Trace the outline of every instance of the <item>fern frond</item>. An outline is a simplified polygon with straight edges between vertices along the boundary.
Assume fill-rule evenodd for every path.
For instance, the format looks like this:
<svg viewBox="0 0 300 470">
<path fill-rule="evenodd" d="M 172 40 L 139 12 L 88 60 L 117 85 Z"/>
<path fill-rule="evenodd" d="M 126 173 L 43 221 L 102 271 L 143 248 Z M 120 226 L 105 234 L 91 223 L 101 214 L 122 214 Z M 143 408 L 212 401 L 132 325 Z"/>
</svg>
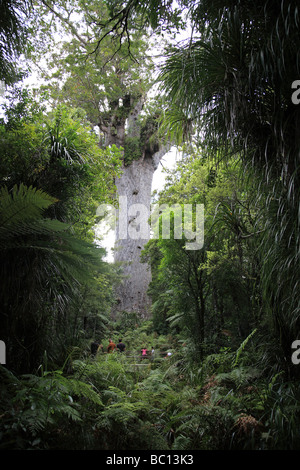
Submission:
<svg viewBox="0 0 300 470">
<path fill-rule="evenodd" d="M 242 353 L 250 340 L 255 334 L 257 331 L 257 329 L 258 328 L 254 329 L 242 343 L 238 349 L 236 353 L 235 362 L 234 360 L 233 367 L 236 367 L 238 364 L 239 363 L 239 359 Z"/>
<path fill-rule="evenodd" d="M 10 225 L 14 225 L 25 220 L 32 220 L 41 215 L 42 211 L 48 208 L 53 203 L 57 202 L 57 200 L 41 190 L 36 188 L 26 186 L 21 183 L 18 187 L 16 184 L 10 192 L 6 186 L 5 186 L 0 189 L 0 228 Z"/>
</svg>

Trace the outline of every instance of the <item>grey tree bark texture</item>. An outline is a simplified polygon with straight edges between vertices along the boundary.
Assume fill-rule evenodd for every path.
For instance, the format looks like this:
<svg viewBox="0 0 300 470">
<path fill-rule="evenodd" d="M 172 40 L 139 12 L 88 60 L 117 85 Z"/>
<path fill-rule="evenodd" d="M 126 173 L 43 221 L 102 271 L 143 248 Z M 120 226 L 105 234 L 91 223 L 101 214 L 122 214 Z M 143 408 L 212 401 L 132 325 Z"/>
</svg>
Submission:
<svg viewBox="0 0 300 470">
<path fill-rule="evenodd" d="M 115 238 L 114 261 L 122 266 L 123 279 L 116 293 L 117 303 L 112 316 L 116 318 L 118 311 L 135 312 L 141 318 L 146 319 L 150 317 L 151 300 L 147 293 L 151 277 L 150 265 L 141 262 L 140 256 L 144 246 L 149 241 L 149 232 L 145 235 L 143 228 L 145 224 L 140 223 L 141 216 L 146 216 L 136 209 L 143 207 L 150 214 L 151 197 L 153 176 L 154 172 L 157 168 L 162 157 L 169 149 L 168 145 L 161 146 L 156 139 L 152 139 L 154 131 L 150 126 L 141 128 L 139 117 L 142 111 L 145 100 L 142 96 L 139 100 L 127 99 L 127 114 L 123 108 L 122 119 L 116 118 L 111 115 L 111 120 L 106 122 L 102 129 L 106 138 L 106 145 L 114 144 L 118 147 L 123 147 L 128 156 L 128 149 L 126 152 L 126 143 L 130 138 L 139 141 L 140 154 L 135 156 L 129 163 L 124 160 L 122 174 L 115 182 L 118 197 L 122 204 L 118 211 Z M 119 107 L 115 106 L 115 116 L 117 116 Z"/>
<path fill-rule="evenodd" d="M 147 290 L 151 279 L 151 274 L 150 267 L 145 263 L 141 263 L 140 256 L 145 244 L 150 239 L 141 232 L 142 228 L 139 223 L 141 216 L 145 217 L 145 215 L 136 210 L 138 204 L 146 209 L 150 210 L 151 198 L 151 191 L 153 175 L 156 168 L 156 163 L 154 158 L 145 158 L 147 159 L 134 160 L 129 166 L 125 167 L 122 175 L 116 182 L 117 191 L 119 197 L 123 197 L 124 204 L 119 209 L 119 216 L 117 221 L 116 232 L 115 253 L 114 258 L 116 263 L 121 263 L 123 266 L 123 271 L 124 279 L 118 290 L 117 307 L 118 311 L 136 312 L 142 318 L 149 318 L 150 312 L 151 300 L 147 294 Z M 122 227 L 120 231 L 120 224 Z"/>
</svg>

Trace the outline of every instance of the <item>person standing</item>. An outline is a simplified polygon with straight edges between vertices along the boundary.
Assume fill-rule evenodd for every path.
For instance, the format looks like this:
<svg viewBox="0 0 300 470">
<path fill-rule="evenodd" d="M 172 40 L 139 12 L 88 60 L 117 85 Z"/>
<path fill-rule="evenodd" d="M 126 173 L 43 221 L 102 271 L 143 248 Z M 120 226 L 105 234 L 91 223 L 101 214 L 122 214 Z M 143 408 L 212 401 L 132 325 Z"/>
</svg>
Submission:
<svg viewBox="0 0 300 470">
<path fill-rule="evenodd" d="M 116 347 L 116 344 L 111 340 L 113 339 L 109 339 L 109 344 L 107 348 L 107 352 L 109 353 L 113 352 Z"/>
<path fill-rule="evenodd" d="M 152 345 L 151 354 L 151 359 L 153 360 L 155 355 L 155 351 L 153 346 Z"/>
<path fill-rule="evenodd" d="M 95 357 L 99 347 L 99 343 L 98 343 L 95 341 L 94 340 L 91 344 L 91 354 L 94 358 Z"/>
<path fill-rule="evenodd" d="M 147 348 L 142 348 L 141 351 L 142 355 L 142 359 L 145 359 L 147 356 Z"/>
<path fill-rule="evenodd" d="M 125 349 L 125 345 L 122 341 L 122 339 L 119 339 L 119 342 L 116 347 L 117 347 L 120 352 L 123 352 Z"/>
</svg>

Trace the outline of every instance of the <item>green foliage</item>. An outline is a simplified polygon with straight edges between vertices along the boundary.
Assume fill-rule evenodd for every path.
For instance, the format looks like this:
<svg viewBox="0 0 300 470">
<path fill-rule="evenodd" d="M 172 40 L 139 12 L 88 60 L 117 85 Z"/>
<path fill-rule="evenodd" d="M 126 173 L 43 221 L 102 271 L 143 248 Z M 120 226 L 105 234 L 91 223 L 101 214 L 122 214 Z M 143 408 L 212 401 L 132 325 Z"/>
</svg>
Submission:
<svg viewBox="0 0 300 470">
<path fill-rule="evenodd" d="M 300 445 L 297 431 L 299 388 L 297 384 L 285 382 L 281 373 L 269 380 L 260 367 L 253 366 L 258 353 L 248 355 L 246 350 L 250 348 L 251 335 L 236 351 L 222 350 L 205 358 L 201 371 L 195 381 L 196 370 L 192 371 L 189 353 L 178 343 L 174 343 L 174 355 L 156 364 L 150 361 L 143 368 L 143 374 L 135 371 L 137 359 L 122 353 L 100 353 L 94 358 L 69 359 L 61 369 L 48 370 L 46 356 L 36 376 L 32 374 L 16 377 L 2 366 L 1 370 L 1 405 L 2 419 L 0 429 L 3 449 L 91 449 L 120 450 L 187 450 L 297 449 Z M 143 336 L 142 327 L 135 330 L 135 339 L 138 344 Z M 167 338 L 157 336 L 155 346 L 156 352 Z M 238 355 L 239 365 L 234 368 L 233 363 Z"/>
<path fill-rule="evenodd" d="M 43 213 L 55 200 L 42 191 L 22 185 L 14 187 L 10 193 L 6 187 L 2 188 L 0 196 L 0 224 L 1 268 L 0 273 L 3 290 L 1 292 L 1 320 L 3 337 L 7 342 L 10 365 L 17 369 L 39 361 L 39 357 L 45 348 L 42 332 L 46 333 L 46 328 L 53 322 L 54 318 L 50 321 L 48 314 L 52 309 L 52 314 L 63 314 L 70 303 L 71 298 L 78 295 L 81 285 L 93 278 L 91 274 L 101 267 L 101 257 L 99 260 L 99 252 L 95 247 L 84 241 L 76 238 L 70 233 L 69 226 L 57 220 L 52 220 L 44 217 Z M 84 258 L 85 269 L 82 267 Z"/>
<path fill-rule="evenodd" d="M 1 281 L 3 288 L 1 296 L 2 308 L 3 337 L 6 341 L 11 364 L 15 370 L 24 371 L 30 370 L 38 364 L 45 348 L 55 363 L 59 363 L 59 356 L 84 337 L 84 317 L 89 316 L 84 310 L 90 305 L 86 298 L 87 291 L 92 291 L 103 307 L 95 312 L 98 317 L 97 328 L 101 330 L 106 321 L 99 315 L 107 316 L 112 300 L 112 287 L 117 276 L 103 263 L 104 250 L 95 246 L 93 227 L 97 218 L 96 209 L 101 202 L 111 201 L 111 195 L 107 193 L 114 188 L 113 179 L 120 165 L 120 154 L 116 149 L 100 150 L 95 135 L 86 121 L 82 110 L 70 110 L 63 106 L 46 116 L 28 93 L 17 93 L 7 108 L 0 127 L 2 156 L 0 168 L 1 190 L 1 225 L 0 229 L 1 249 Z M 64 339 L 60 329 L 70 333 Z"/>
<path fill-rule="evenodd" d="M 0 80 L 9 85 L 21 79 L 22 74 L 18 66 L 18 60 L 21 54 L 25 52 L 26 48 L 26 41 L 28 41 L 28 26 L 26 22 L 31 4 L 29 0 L 22 1 L 18 0 L 8 0 L 0 3 L 0 57 Z"/>
<path fill-rule="evenodd" d="M 13 93 L 0 124 L 0 221 L 1 339 L 7 344 L 7 368 L 1 367 L 0 439 L 2 449 L 63 449 L 148 450 L 299 449 L 299 371 L 290 362 L 291 344 L 299 332 L 299 167 L 298 108 L 291 103 L 291 84 L 299 74 L 298 7 L 292 2 L 187 2 L 179 2 L 177 10 L 171 3 L 147 1 L 110 2 L 62 0 L 53 3 L 35 2 L 36 23 L 32 26 L 41 47 L 35 57 L 48 52 L 60 27 L 72 37 L 50 56 L 44 76 L 52 81 L 35 100 L 23 89 Z M 124 158 L 125 164 L 155 151 L 161 138 L 181 143 L 184 156 L 175 170 L 168 175 L 164 190 L 158 196 L 159 204 L 205 204 L 205 240 L 203 250 L 185 250 L 185 239 L 151 240 L 142 255 L 152 268 L 151 294 L 153 319 L 144 322 L 133 312 L 123 312 L 113 324 L 108 318 L 114 299 L 113 288 L 118 279 L 117 270 L 102 261 L 104 251 L 95 246 L 93 228 L 99 203 L 114 202 L 114 182 Z M 186 7 L 194 36 L 169 48 L 160 78 L 164 94 L 136 121 L 138 104 L 153 82 L 146 25 L 163 34 L 187 25 L 180 13 Z M 24 50 L 25 27 L 16 14 L 23 4 L 2 3 L 0 61 L 5 82 L 16 79 L 15 56 Z M 107 337 L 123 337 L 127 352 L 106 354 Z M 126 118 L 133 120 L 125 141 L 124 153 L 110 142 L 124 134 Z M 89 357 L 89 340 L 101 339 L 105 351 Z M 156 356 L 141 360 L 140 347 L 154 347 Z M 70 16 L 70 7 L 79 15 L 81 28 Z M 100 138 L 94 133 L 94 124 L 100 129 Z"/>
<path fill-rule="evenodd" d="M 182 332 L 186 338 L 191 337 L 196 358 L 200 353 L 210 354 L 217 348 L 237 345 L 238 338 L 247 336 L 251 330 L 252 316 L 259 308 L 260 294 L 257 281 L 259 264 L 252 240 L 256 235 L 258 228 L 254 226 L 258 211 L 257 202 L 253 199 L 251 185 L 245 186 L 240 177 L 241 166 L 233 160 L 225 166 L 220 163 L 215 166 L 203 153 L 186 147 L 185 151 L 190 153 L 180 163 L 174 171 L 169 173 L 166 188 L 159 194 L 158 204 L 204 204 L 205 227 L 204 246 L 201 250 L 185 250 L 185 240 L 172 239 L 173 231 L 170 239 L 151 240 L 144 251 L 143 257 L 152 267 L 152 282 L 149 290 L 153 301 L 152 308 L 155 324 L 159 332 L 168 331 Z"/>
<path fill-rule="evenodd" d="M 1 404 L 1 410 L 4 418 L 1 425 L 2 442 L 1 449 L 47 449 L 47 439 L 54 440 L 52 434 L 57 425 L 69 419 L 70 423 L 83 422 L 84 418 L 81 405 L 82 401 L 86 403 L 86 409 L 90 406 L 94 411 L 103 409 L 103 405 L 100 398 L 91 385 L 65 376 L 61 370 L 51 371 L 41 371 L 41 375 L 24 375 L 18 378 L 1 367 L 1 386 L 6 394 Z"/>
<path fill-rule="evenodd" d="M 28 188 L 21 183 L 20 187 L 14 186 L 10 193 L 7 187 L 2 187 L 0 195 L 1 228 L 1 249 L 7 249 L 13 247 L 14 241 L 19 239 L 19 243 L 29 233 L 38 233 L 36 234 L 47 233 L 56 230 L 58 231 L 66 229 L 66 226 L 59 222 L 54 221 L 49 224 L 50 221 L 41 217 L 42 212 L 52 204 L 56 202 L 56 200 L 44 192 L 31 187 Z"/>
<path fill-rule="evenodd" d="M 102 391 L 107 389 L 111 386 L 116 388 L 120 387 L 124 390 L 130 388 L 131 382 L 130 375 L 126 374 L 125 364 L 122 363 L 122 359 L 117 357 L 117 354 L 112 354 L 110 355 L 106 354 L 97 357 L 97 361 L 89 363 L 82 361 L 74 361 L 72 365 L 75 377 L 90 383 L 94 384 L 98 391 Z"/>
<path fill-rule="evenodd" d="M 242 343 L 238 349 L 236 353 L 236 357 L 234 362 L 233 367 L 235 367 L 238 365 L 240 356 L 242 353 L 244 349 L 247 345 L 247 344 L 250 340 L 255 334 L 257 330 L 256 328 Z"/>
<path fill-rule="evenodd" d="M 263 436 L 267 449 L 298 450 L 300 446 L 298 429 L 299 413 L 298 400 L 299 402 L 299 390 L 296 384 L 292 382 L 283 382 L 278 375 L 274 375 L 271 382 L 267 384 L 262 392 L 264 412 L 263 416 L 266 420 L 266 431 Z"/>
<path fill-rule="evenodd" d="M 248 174 L 252 174 L 258 200 L 265 200 L 260 209 L 260 222 L 256 228 L 261 231 L 261 238 L 257 237 L 258 257 L 266 258 L 260 269 L 260 286 L 265 312 L 269 312 L 271 329 L 276 331 L 283 357 L 287 356 L 291 343 L 298 333 L 299 300 L 295 296 L 294 286 L 298 286 L 299 268 L 298 258 L 299 250 L 299 144 L 297 135 L 298 109 L 291 101 L 291 85 L 299 73 L 299 61 L 298 6 L 293 2 L 275 2 L 273 7 L 269 9 L 269 2 L 260 2 L 259 8 L 250 1 L 235 3 L 229 6 L 227 2 L 205 2 L 191 5 L 191 19 L 194 29 L 199 32 L 201 39 L 195 36 L 186 42 L 170 48 L 161 74 L 162 86 L 166 93 L 169 106 L 167 114 L 167 125 L 172 131 L 185 128 L 185 115 L 193 122 L 195 133 L 199 132 L 198 142 L 216 161 L 222 154 L 224 159 L 239 154 Z M 227 211 L 227 221 L 233 230 L 244 230 L 235 214 L 230 218 Z M 179 108 L 183 117 L 180 121 L 177 117 Z"/>
<path fill-rule="evenodd" d="M 134 100 L 144 95 L 152 81 L 150 66 L 152 62 L 150 56 L 146 53 L 150 40 L 145 29 L 136 31 L 124 41 L 112 41 L 109 29 L 104 26 L 109 14 L 109 3 L 94 1 L 86 2 L 75 0 L 67 2 L 61 0 L 51 7 L 36 1 L 36 21 L 32 27 L 41 44 L 36 54 L 31 60 L 35 61 L 47 50 L 47 66 L 43 68 L 43 76 L 49 83 L 47 87 L 54 104 L 65 103 L 74 107 L 84 109 L 90 122 L 94 125 L 99 126 L 102 130 L 107 127 L 115 133 L 120 124 L 125 122 Z M 61 29 L 73 37 L 71 41 L 63 40 L 58 44 L 54 34 L 56 29 Z M 76 20 L 69 16 L 70 8 L 74 8 L 78 13 L 83 30 L 81 31 Z M 119 106 L 119 99 L 123 100 L 123 106 Z M 52 43 L 55 43 L 56 50 L 54 53 Z"/>
<path fill-rule="evenodd" d="M 121 155 L 119 150 L 113 147 L 104 151 L 99 148 L 96 134 L 92 130 L 85 117 L 85 113 L 79 109 L 71 109 L 65 106 L 58 106 L 56 110 L 45 116 L 28 95 L 21 94 L 15 102 L 6 111 L 3 124 L 0 128 L 2 158 L 0 166 L 0 181 L 10 187 L 21 182 L 29 186 L 37 187 L 47 192 L 58 200 L 56 205 L 49 208 L 48 216 L 64 221 L 72 221 L 73 228 L 82 236 L 92 241 L 94 237 L 93 228 L 96 221 L 96 210 L 99 204 L 106 202 L 112 202 L 112 196 L 114 189 L 114 176 L 120 173 Z M 23 111 L 17 110 L 20 105 Z"/>
<path fill-rule="evenodd" d="M 142 151 L 141 142 L 139 137 L 129 137 L 129 136 L 125 138 L 124 147 L 124 162 L 125 166 L 131 165 L 132 161 L 140 159 L 142 155 Z"/>
</svg>

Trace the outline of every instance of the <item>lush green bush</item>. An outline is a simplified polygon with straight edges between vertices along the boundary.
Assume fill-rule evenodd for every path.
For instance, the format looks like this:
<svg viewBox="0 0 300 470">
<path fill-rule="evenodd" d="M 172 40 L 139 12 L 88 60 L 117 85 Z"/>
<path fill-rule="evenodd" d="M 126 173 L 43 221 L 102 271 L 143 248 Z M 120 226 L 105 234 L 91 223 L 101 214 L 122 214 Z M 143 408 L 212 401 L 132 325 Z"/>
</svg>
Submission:
<svg viewBox="0 0 300 470">
<path fill-rule="evenodd" d="M 142 360 L 139 355 L 134 356 L 116 352 L 111 354 L 99 352 L 95 357 L 88 357 L 84 350 L 68 357 L 62 369 L 48 370 L 46 358 L 36 375 L 16 376 L 1 366 L 1 402 L 0 409 L 2 417 L 0 425 L 1 449 L 55 449 L 166 450 L 299 449 L 299 387 L 297 383 L 286 382 L 283 374 L 268 375 L 257 364 L 258 353 L 251 361 L 248 353 L 255 335 L 251 335 L 236 351 L 223 350 L 205 358 L 201 367 L 193 362 L 186 351 L 179 346 L 170 357 L 154 362 L 150 359 Z M 135 339 L 144 338 L 144 328 L 135 329 Z M 164 344 L 165 337 L 156 337 L 156 345 Z"/>
</svg>

